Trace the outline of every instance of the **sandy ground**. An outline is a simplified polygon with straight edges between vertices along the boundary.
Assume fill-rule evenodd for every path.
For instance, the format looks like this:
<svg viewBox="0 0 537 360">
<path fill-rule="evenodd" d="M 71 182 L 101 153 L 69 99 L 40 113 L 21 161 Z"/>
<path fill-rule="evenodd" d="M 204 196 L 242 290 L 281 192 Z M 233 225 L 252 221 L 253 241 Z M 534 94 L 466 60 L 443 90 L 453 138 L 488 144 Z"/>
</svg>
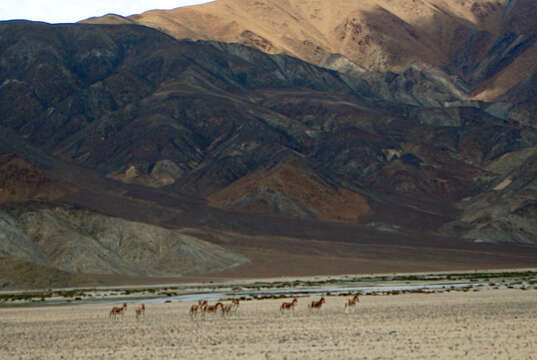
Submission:
<svg viewBox="0 0 537 360">
<path fill-rule="evenodd" d="M 207 316 L 205 320 L 192 320 L 187 312 L 192 303 L 173 303 L 149 306 L 142 320 L 135 319 L 134 305 L 130 305 L 122 320 L 110 320 L 107 315 L 112 305 L 87 305 L 0 309 L 0 359 L 232 359 L 240 358 L 257 359 L 451 359 L 456 358 L 479 359 L 537 359 L 537 290 L 498 289 L 475 292 L 451 292 L 432 294 L 414 294 L 375 296 L 363 296 L 356 313 L 346 314 L 343 310 L 345 297 L 327 297 L 327 302 L 320 312 L 310 312 L 306 305 L 312 298 L 299 298 L 295 314 L 280 314 L 279 307 L 283 300 L 265 300 L 242 302 L 237 313 L 226 318 L 219 315 Z"/>
</svg>

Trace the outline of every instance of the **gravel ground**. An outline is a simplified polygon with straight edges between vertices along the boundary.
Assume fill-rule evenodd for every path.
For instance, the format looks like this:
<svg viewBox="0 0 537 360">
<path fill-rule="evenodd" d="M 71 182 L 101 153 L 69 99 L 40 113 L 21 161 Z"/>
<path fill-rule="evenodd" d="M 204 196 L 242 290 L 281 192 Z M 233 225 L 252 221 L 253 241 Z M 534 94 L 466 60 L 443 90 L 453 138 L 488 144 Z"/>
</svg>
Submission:
<svg viewBox="0 0 537 360">
<path fill-rule="evenodd" d="M 430 294 L 410 294 L 361 297 L 356 312 L 347 314 L 343 311 L 346 298 L 329 296 L 321 311 L 311 312 L 307 306 L 308 302 L 319 298 L 299 298 L 295 313 L 280 314 L 279 307 L 284 300 L 263 300 L 242 302 L 238 312 L 224 318 L 218 314 L 192 320 L 188 311 L 192 303 L 171 303 L 148 306 L 144 318 L 136 320 L 134 304 L 130 304 L 123 319 L 109 320 L 110 305 L 92 305 L 4 308 L 0 309 L 0 359 L 234 359 L 238 358 L 257 359 L 441 359 L 465 358 L 470 359 L 537 359 L 537 290 L 498 289 L 475 292 L 453 292 Z"/>
</svg>

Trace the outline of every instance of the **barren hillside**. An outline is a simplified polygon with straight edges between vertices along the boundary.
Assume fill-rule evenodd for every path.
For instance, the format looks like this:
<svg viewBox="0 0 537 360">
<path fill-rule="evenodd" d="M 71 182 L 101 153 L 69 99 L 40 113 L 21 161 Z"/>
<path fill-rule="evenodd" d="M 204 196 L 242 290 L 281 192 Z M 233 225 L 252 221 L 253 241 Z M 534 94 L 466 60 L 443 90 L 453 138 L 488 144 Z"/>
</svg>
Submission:
<svg viewBox="0 0 537 360">
<path fill-rule="evenodd" d="M 1 206 L 0 211 L 0 258 L 7 258 L 0 270 L 0 288 L 22 286 L 26 279 L 15 272 L 8 271 L 16 258 L 21 268 L 31 269 L 30 264 L 50 269 L 51 281 L 62 274 L 119 275 L 125 276 L 178 278 L 187 275 L 219 271 L 247 262 L 246 258 L 181 231 L 171 230 L 156 226 L 107 216 L 77 207 L 45 202 L 22 202 Z M 59 286 L 67 285 L 57 280 Z"/>
</svg>

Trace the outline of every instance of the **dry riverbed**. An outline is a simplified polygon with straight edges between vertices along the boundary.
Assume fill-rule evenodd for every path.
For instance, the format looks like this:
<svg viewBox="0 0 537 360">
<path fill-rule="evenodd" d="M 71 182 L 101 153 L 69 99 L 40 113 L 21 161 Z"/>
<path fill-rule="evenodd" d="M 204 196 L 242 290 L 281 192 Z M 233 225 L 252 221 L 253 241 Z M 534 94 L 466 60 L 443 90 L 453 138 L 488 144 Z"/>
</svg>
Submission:
<svg viewBox="0 0 537 360">
<path fill-rule="evenodd" d="M 103 304 L 0 308 L 0 359 L 166 359 L 170 358 L 191 359 L 407 359 L 537 359 L 537 291 L 534 287 L 528 290 L 486 287 L 479 290 L 368 296 L 362 296 L 356 313 L 344 313 L 344 303 L 347 297 L 327 295 L 326 302 L 320 312 L 309 312 L 307 303 L 320 297 L 299 297 L 296 312 L 280 315 L 280 304 L 289 299 L 266 299 L 241 302 L 238 312 L 225 318 L 220 315 L 209 315 L 204 319 L 191 319 L 188 311 L 193 302 L 177 302 L 148 305 L 144 319 L 136 320 L 134 308 L 136 304 L 129 304 L 123 319 L 111 320 L 108 315 L 111 305 Z"/>
</svg>

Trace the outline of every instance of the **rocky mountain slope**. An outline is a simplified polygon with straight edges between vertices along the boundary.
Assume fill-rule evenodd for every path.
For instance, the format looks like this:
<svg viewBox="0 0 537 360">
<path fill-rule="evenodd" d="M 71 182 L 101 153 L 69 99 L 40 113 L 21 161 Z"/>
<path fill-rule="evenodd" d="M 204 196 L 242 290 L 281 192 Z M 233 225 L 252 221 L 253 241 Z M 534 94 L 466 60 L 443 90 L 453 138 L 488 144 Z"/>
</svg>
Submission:
<svg viewBox="0 0 537 360">
<path fill-rule="evenodd" d="M 463 223 L 471 225 L 471 230 L 464 236 L 475 241 L 507 241 L 527 243 L 533 243 L 537 221 L 537 201 L 536 197 L 537 183 L 537 148 L 532 147 L 506 154 L 491 163 L 487 168 L 496 180 L 489 189 L 472 198 L 466 199 L 460 204 L 464 211 L 460 219 Z"/>
<path fill-rule="evenodd" d="M 377 95 L 366 82 L 281 55 L 273 56 L 239 45 L 177 41 L 157 31 L 132 25 L 73 25 L 53 26 L 31 23 L 3 23 L 0 102 L 4 110 L 3 125 L 32 144 L 67 161 L 123 182 L 196 194 L 222 208 L 247 209 L 261 201 L 263 213 L 279 213 L 281 208 L 291 206 L 284 213 L 305 218 L 334 219 L 341 215 L 326 216 L 321 208 L 329 201 L 334 209 L 352 209 L 355 214 L 344 221 L 355 221 L 366 214 L 383 217 L 394 205 L 442 218 L 454 210 L 457 201 L 480 193 L 501 180 L 489 174 L 485 168 L 500 156 L 534 146 L 537 138 L 532 118 L 523 123 L 493 115 L 496 104 L 485 103 L 459 104 L 455 101 L 446 108 L 431 100 L 452 95 L 430 90 L 429 84 L 443 84 L 435 78 L 422 78 L 418 69 L 410 72 L 424 91 L 406 88 L 398 75 L 384 81 L 403 97 L 420 99 L 421 103 L 412 104 Z M 302 177 L 295 188 L 282 191 L 269 176 L 264 184 L 247 179 L 266 169 L 291 168 L 286 164 L 294 164 L 291 178 Z M 325 200 L 297 205 L 296 198 L 307 194 L 311 186 L 324 188 Z M 273 179 L 281 177 L 282 171 L 275 170 Z"/>
<path fill-rule="evenodd" d="M 218 271 L 241 264 L 247 261 L 245 257 L 238 255 L 179 230 L 170 230 L 160 227 L 116 218 L 75 207 L 45 202 L 28 202 L 14 203 L 0 207 L 0 258 L 21 260 L 27 263 L 61 271 L 67 274 L 117 275 L 167 277 L 181 277 L 186 275 Z M 0 273 L 1 287 L 10 287 L 18 274 Z"/>
<path fill-rule="evenodd" d="M 377 135 L 388 130 L 393 119 L 414 116 L 409 127 L 421 127 L 421 121 L 432 111 L 437 113 L 432 121 L 461 122 L 459 110 L 440 111 L 401 106 L 390 108 L 386 105 L 379 107 L 376 99 L 360 95 L 367 85 L 286 56 L 272 57 L 248 48 L 207 43 L 178 42 L 156 31 L 134 26 L 48 26 L 43 24 L 7 23 L 3 26 L 7 41 L 3 42 L 1 103 L 6 110 L 3 124 L 32 144 L 76 164 L 99 171 L 113 179 L 156 187 L 188 188 L 204 197 L 222 190 L 250 172 L 272 163 L 278 163 L 305 156 L 306 163 L 328 187 L 341 187 L 349 175 L 362 180 L 346 185 L 358 190 L 368 182 L 366 175 L 397 158 L 385 155 L 393 148 L 398 152 L 400 135 Z M 44 73 L 48 67 L 49 73 L 44 83 L 32 75 Z M 42 33 L 47 33 L 51 41 L 42 42 Z M 67 88 L 61 97 L 59 87 Z M 359 157 L 354 164 L 348 160 Z"/>
<path fill-rule="evenodd" d="M 420 64 L 435 67 L 446 75 L 457 76 L 466 83 L 465 97 L 482 100 L 495 100 L 536 70 L 537 66 L 533 60 L 537 54 L 534 19 L 537 14 L 537 4 L 531 0 L 381 0 L 353 1 L 342 0 L 327 2 L 312 0 L 263 0 L 254 2 L 243 0 L 219 0 L 207 4 L 168 11 L 151 11 L 125 18 L 114 15 L 86 20 L 95 23 L 137 23 L 161 30 L 179 39 L 212 40 L 245 44 L 271 54 L 285 53 L 314 64 L 358 75 L 366 70 L 402 72 L 409 64 Z"/>
<path fill-rule="evenodd" d="M 26 162 L 2 154 L 1 169 L 12 169 L 16 163 L 38 175 L 16 177 L 19 170 L 5 174 L 3 183 L 23 189 L 3 207 L 2 257 L 55 269 L 58 275 L 96 272 L 142 276 L 172 276 L 221 270 L 246 262 L 242 251 L 254 264 L 263 264 L 291 244 L 296 257 L 279 257 L 302 264 L 306 253 L 328 272 L 353 271 L 357 263 L 345 260 L 329 262 L 353 254 L 363 262 L 380 254 L 394 260 L 414 248 L 417 254 L 442 253 L 429 259 L 453 259 L 467 267 L 471 257 L 453 254 L 500 254 L 505 257 L 493 264 L 533 265 L 536 234 L 535 192 L 537 132 L 532 110 L 535 105 L 532 76 L 516 84 L 496 102 L 467 100 L 469 82 L 430 64 L 409 64 L 398 71 L 338 72 L 285 55 L 272 55 L 244 45 L 205 41 L 178 40 L 159 31 L 134 24 L 99 25 L 95 24 L 53 25 L 20 21 L 0 23 L 0 152 L 20 155 Z M 40 203 L 12 202 L 35 198 L 48 200 Z"/>
</svg>

